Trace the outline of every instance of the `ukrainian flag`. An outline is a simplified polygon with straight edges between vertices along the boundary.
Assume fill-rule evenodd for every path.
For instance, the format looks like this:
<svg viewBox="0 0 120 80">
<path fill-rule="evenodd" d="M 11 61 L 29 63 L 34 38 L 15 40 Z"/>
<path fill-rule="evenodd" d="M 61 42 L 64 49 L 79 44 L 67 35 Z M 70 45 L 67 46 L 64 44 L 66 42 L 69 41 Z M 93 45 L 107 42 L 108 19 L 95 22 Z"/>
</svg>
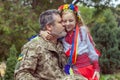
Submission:
<svg viewBox="0 0 120 80">
<path fill-rule="evenodd" d="M 23 56 L 23 54 L 20 54 L 18 58 L 18 61 L 22 60 Z"/>
</svg>

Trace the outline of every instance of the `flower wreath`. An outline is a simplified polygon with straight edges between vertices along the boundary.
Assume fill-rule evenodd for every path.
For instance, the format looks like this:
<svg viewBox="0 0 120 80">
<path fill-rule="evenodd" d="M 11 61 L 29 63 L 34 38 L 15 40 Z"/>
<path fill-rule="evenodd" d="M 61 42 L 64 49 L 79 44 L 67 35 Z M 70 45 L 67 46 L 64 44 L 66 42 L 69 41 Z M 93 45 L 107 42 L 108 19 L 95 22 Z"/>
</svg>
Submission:
<svg viewBox="0 0 120 80">
<path fill-rule="evenodd" d="M 71 4 L 66 4 L 62 5 L 57 9 L 61 11 L 70 10 L 77 12 L 78 12 L 78 6 Z"/>
<path fill-rule="evenodd" d="M 69 4 L 66 4 L 62 5 L 57 9 L 61 12 L 68 10 L 72 11 L 77 13 L 78 18 L 80 19 L 80 14 L 78 10 L 78 6 L 77 5 Z"/>
</svg>

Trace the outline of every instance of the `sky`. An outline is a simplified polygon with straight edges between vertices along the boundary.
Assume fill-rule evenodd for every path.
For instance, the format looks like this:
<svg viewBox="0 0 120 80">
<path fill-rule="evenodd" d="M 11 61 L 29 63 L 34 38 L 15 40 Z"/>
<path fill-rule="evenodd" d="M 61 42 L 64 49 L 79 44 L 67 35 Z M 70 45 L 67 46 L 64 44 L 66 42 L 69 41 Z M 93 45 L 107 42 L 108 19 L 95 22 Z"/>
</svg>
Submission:
<svg viewBox="0 0 120 80">
<path fill-rule="evenodd" d="M 113 7 L 116 7 L 117 5 L 120 4 L 120 0 L 113 0 L 110 2 Z M 108 1 L 108 0 L 105 0 L 101 2 L 101 4 L 104 4 L 104 1 Z M 76 1 L 76 0 L 73 0 L 73 1 Z M 85 0 L 85 1 L 88 1 L 88 0 Z M 113 3 L 114 5 L 112 5 Z M 93 3 L 94 6 L 94 3 Z M 90 3 L 92 3 L 90 2 Z M 89 0 L 90 1 L 90 0 Z"/>
<path fill-rule="evenodd" d="M 115 1 L 115 0 L 112 1 L 115 3 L 115 6 L 119 4 L 120 4 L 120 0 Z"/>
</svg>

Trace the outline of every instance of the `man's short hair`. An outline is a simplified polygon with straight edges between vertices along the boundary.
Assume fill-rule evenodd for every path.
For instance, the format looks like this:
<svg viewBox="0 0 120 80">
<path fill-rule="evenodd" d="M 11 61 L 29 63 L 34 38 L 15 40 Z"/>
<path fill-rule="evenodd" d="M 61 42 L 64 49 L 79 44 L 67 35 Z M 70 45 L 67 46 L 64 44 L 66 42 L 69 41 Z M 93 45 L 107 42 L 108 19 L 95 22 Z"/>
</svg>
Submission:
<svg viewBox="0 0 120 80">
<path fill-rule="evenodd" d="M 60 15 L 59 11 L 55 9 L 50 9 L 52 10 L 48 10 L 46 11 L 41 13 L 39 19 L 40 25 L 42 30 L 43 28 L 44 30 L 44 27 L 48 24 L 53 24 L 54 22 L 53 14 L 58 15 Z"/>
</svg>

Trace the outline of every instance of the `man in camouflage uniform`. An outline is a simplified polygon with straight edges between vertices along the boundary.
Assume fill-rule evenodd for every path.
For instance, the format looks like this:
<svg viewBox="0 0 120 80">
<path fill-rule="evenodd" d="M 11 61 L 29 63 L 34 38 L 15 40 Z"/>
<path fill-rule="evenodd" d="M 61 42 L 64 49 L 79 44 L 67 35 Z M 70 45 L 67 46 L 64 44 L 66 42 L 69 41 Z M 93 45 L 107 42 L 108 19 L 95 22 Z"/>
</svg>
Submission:
<svg viewBox="0 0 120 80">
<path fill-rule="evenodd" d="M 63 46 L 56 40 L 59 38 L 65 36 L 66 32 L 65 32 L 64 28 L 61 23 L 61 18 L 57 10 L 48 10 L 44 12 L 40 15 L 40 24 L 43 30 L 51 32 L 51 36 L 49 37 L 40 35 L 40 34 L 36 37 L 31 40 L 23 46 L 22 51 L 19 58 L 18 57 L 18 62 L 15 69 L 15 80 L 86 80 L 83 77 L 77 76 L 66 75 L 63 71 L 63 67 L 66 62 L 65 56 L 63 52 Z"/>
</svg>

